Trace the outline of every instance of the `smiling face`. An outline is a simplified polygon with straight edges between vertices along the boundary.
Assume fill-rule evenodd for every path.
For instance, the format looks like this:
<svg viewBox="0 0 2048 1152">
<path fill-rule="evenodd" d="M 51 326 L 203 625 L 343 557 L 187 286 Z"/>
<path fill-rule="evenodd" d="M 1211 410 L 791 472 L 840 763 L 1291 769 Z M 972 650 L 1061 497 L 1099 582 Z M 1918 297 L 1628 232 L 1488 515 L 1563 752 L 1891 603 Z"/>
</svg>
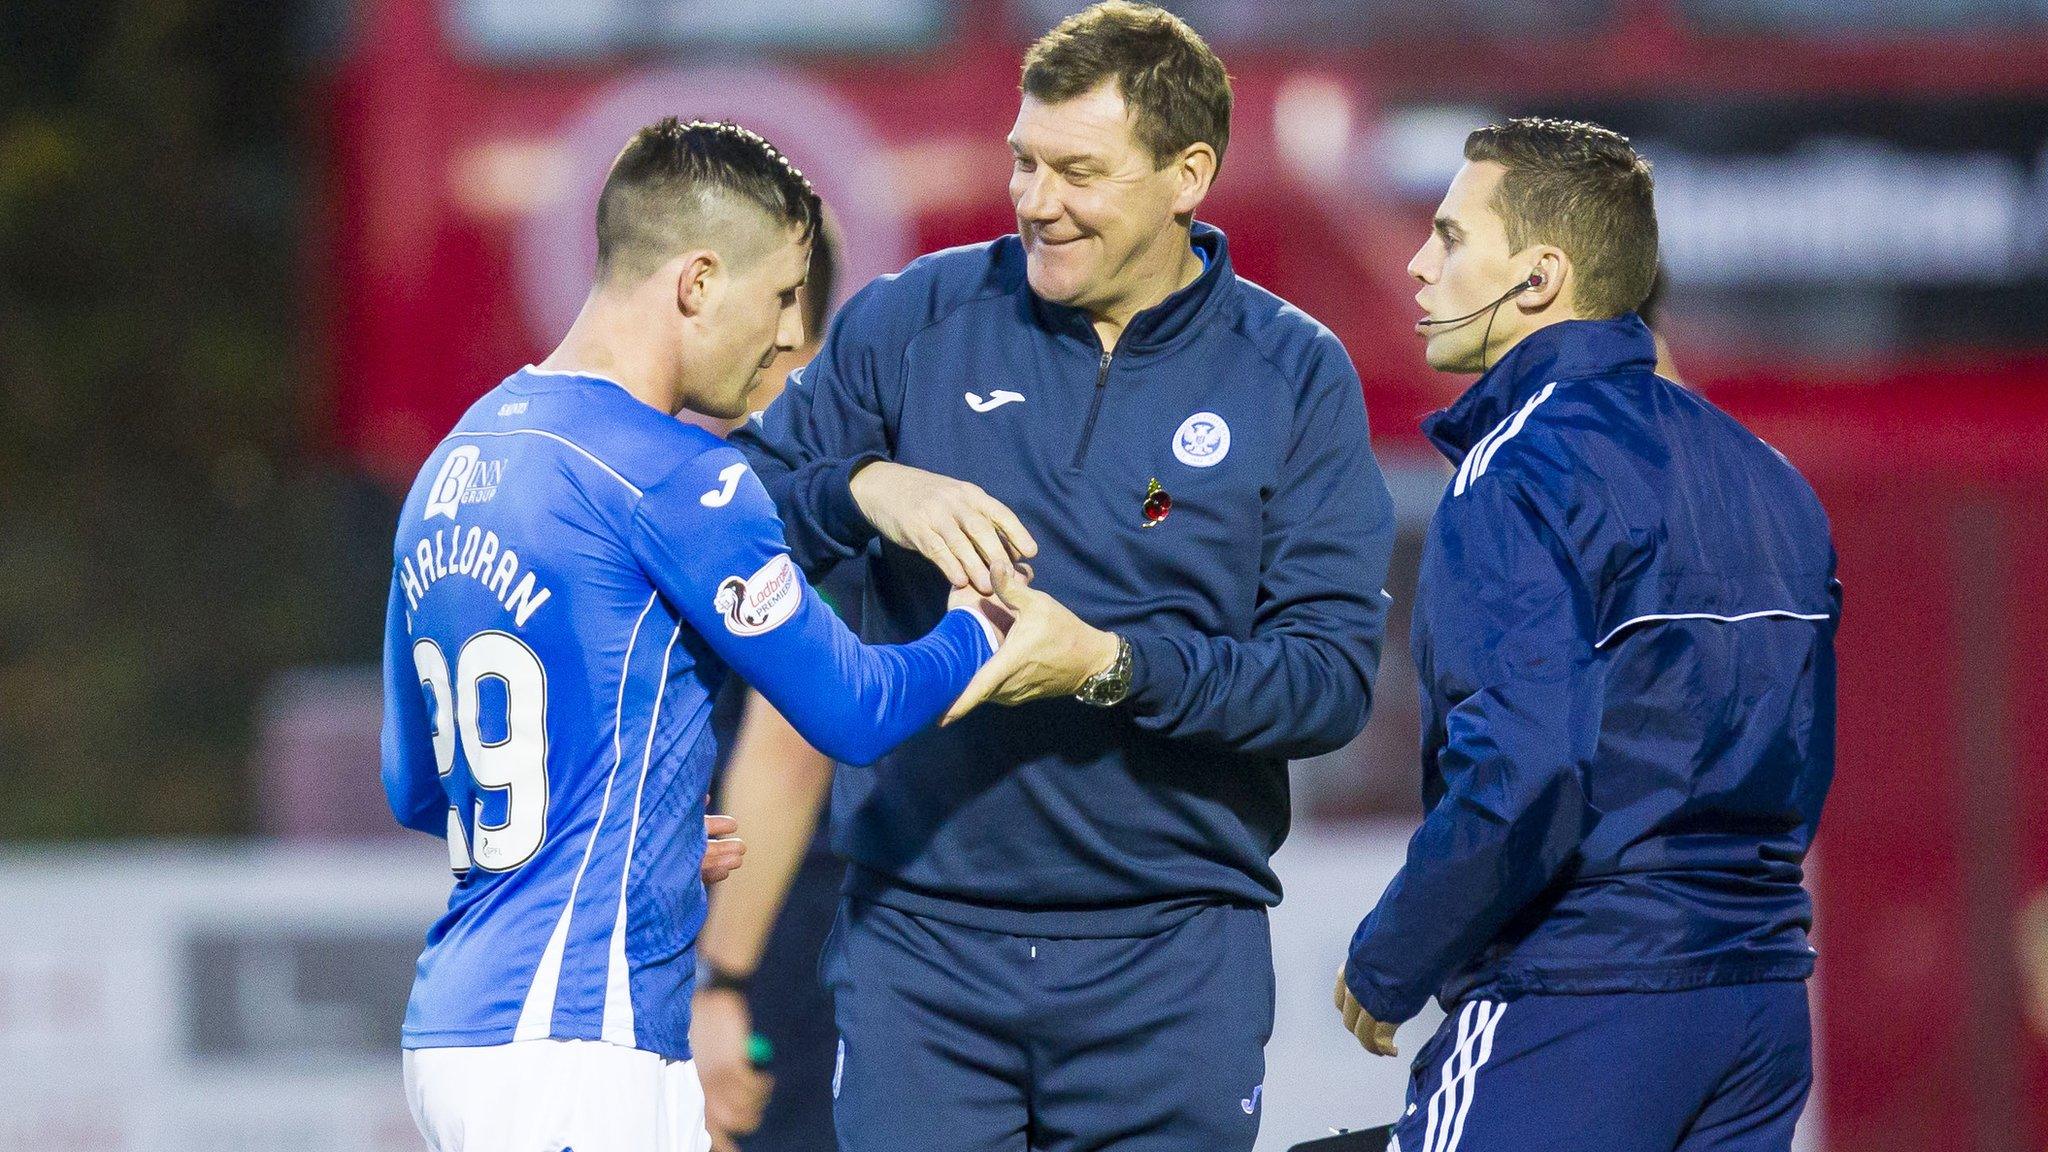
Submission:
<svg viewBox="0 0 2048 1152">
<path fill-rule="evenodd" d="M 1178 218 L 1191 213 L 1207 190 L 1207 173 L 1213 173 L 1213 151 L 1196 144 L 1208 158 L 1191 176 L 1189 165 L 1178 159 L 1161 166 L 1135 136 L 1130 112 L 1112 80 L 1072 99 L 1050 104 L 1026 94 L 1009 138 L 1014 160 L 1009 188 L 1025 253 L 1030 286 L 1042 299 L 1121 319 L 1156 301 L 1158 283 L 1172 280 L 1186 255 L 1185 231 Z"/>
<path fill-rule="evenodd" d="M 1488 361 L 1489 348 L 1496 354 L 1525 335 L 1523 313 L 1512 298 L 1494 309 L 1487 306 L 1533 270 L 1527 253 L 1511 252 L 1504 224 L 1492 203 L 1506 169 L 1493 162 L 1467 162 L 1456 175 L 1435 215 L 1430 236 L 1410 262 L 1407 272 L 1423 285 L 1415 297 L 1426 318 L 1450 318 L 1485 309 L 1471 319 L 1455 323 L 1415 327 L 1426 340 L 1426 358 L 1431 367 L 1446 372 L 1479 372 Z"/>
</svg>

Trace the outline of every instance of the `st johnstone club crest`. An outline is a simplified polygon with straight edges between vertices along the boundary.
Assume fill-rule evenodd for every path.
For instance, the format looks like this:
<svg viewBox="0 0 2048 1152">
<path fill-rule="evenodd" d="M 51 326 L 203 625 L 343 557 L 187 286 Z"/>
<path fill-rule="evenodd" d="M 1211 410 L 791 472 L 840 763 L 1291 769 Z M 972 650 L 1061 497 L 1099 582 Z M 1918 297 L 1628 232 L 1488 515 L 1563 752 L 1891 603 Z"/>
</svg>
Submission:
<svg viewBox="0 0 2048 1152">
<path fill-rule="evenodd" d="M 1206 468 L 1221 462 L 1227 456 L 1230 446 L 1230 430 L 1223 418 L 1212 412 L 1196 412 L 1181 423 L 1174 435 L 1172 446 L 1175 457 L 1182 463 L 1191 467 Z"/>
</svg>

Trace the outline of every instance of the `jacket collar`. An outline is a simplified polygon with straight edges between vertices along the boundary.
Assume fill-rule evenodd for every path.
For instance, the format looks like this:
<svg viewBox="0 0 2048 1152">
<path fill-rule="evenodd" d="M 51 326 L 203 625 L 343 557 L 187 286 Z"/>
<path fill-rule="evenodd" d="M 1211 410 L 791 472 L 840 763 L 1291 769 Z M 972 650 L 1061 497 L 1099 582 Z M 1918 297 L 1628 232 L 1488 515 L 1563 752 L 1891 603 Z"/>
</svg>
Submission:
<svg viewBox="0 0 2048 1152">
<path fill-rule="evenodd" d="M 1570 320 L 1540 328 L 1517 343 L 1450 406 L 1423 419 L 1422 432 L 1454 463 L 1459 463 L 1470 448 L 1548 382 L 1633 371 L 1654 371 L 1656 360 L 1655 342 L 1646 326 L 1633 311 L 1611 320 Z"/>
<path fill-rule="evenodd" d="M 1194 281 L 1134 317 L 1118 339 L 1114 352 L 1120 358 L 1130 355 L 1141 356 L 1165 350 L 1203 327 L 1199 321 L 1227 295 L 1225 288 L 1235 280 L 1224 232 L 1199 220 L 1192 225 L 1191 243 L 1204 258 L 1205 268 Z M 1017 276 L 1041 324 L 1055 332 L 1074 335 L 1094 345 L 1097 340 L 1090 315 L 1083 309 L 1047 302 L 1028 289 L 1021 243 L 1010 237 L 1017 246 Z"/>
</svg>

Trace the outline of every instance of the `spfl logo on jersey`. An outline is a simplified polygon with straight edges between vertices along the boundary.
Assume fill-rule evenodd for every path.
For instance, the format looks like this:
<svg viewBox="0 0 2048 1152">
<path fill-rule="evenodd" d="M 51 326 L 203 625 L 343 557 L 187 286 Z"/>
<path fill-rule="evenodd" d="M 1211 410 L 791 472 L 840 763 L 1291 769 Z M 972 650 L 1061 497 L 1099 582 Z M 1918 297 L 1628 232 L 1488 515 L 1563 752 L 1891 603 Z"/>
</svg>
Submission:
<svg viewBox="0 0 2048 1152">
<path fill-rule="evenodd" d="M 479 447 L 464 445 L 453 450 L 443 464 L 429 492 L 423 519 L 430 520 L 439 515 L 455 520 L 460 506 L 484 503 L 493 498 L 502 479 L 505 462 L 501 459 L 481 460 Z"/>
<path fill-rule="evenodd" d="M 801 600 L 801 587 L 795 566 L 787 554 L 777 555 L 749 578 L 730 576 L 721 581 L 714 606 L 724 616 L 727 629 L 736 635 L 751 636 L 767 632 L 781 625 L 793 615 Z"/>
</svg>

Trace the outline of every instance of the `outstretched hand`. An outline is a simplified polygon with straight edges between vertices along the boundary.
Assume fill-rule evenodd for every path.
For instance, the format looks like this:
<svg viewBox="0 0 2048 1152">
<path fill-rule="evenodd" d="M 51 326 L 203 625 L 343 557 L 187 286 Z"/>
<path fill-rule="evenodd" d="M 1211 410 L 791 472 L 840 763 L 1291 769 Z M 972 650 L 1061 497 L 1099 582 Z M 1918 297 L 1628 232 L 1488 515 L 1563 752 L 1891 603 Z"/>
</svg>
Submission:
<svg viewBox="0 0 2048 1152">
<path fill-rule="evenodd" d="M 883 537 L 898 546 L 917 551 L 935 564 L 955 588 L 971 587 L 986 596 L 994 593 L 997 573 L 1014 573 L 1014 562 L 1035 556 L 1038 546 L 1013 512 L 977 485 L 905 465 L 880 460 L 861 467 L 851 480 L 851 492 L 860 511 Z"/>
<path fill-rule="evenodd" d="M 1116 634 L 1090 627 L 1054 598 L 1028 585 L 1028 567 L 1022 573 L 998 572 L 994 579 L 994 603 L 1014 614 L 1002 645 L 993 658 L 985 663 L 942 719 L 942 726 L 957 720 L 985 701 L 1008 705 L 1074 693 L 1090 677 L 1111 667 L 1118 657 L 1119 642 Z"/>
<path fill-rule="evenodd" d="M 1000 651 L 1015 620 L 1015 613 L 999 600 L 984 595 L 971 586 L 953 588 L 949 594 L 947 605 L 948 611 L 964 609 L 973 613 L 979 621 L 988 640 L 992 653 Z M 1026 574 L 1030 566 L 1019 564 Z"/>
</svg>

